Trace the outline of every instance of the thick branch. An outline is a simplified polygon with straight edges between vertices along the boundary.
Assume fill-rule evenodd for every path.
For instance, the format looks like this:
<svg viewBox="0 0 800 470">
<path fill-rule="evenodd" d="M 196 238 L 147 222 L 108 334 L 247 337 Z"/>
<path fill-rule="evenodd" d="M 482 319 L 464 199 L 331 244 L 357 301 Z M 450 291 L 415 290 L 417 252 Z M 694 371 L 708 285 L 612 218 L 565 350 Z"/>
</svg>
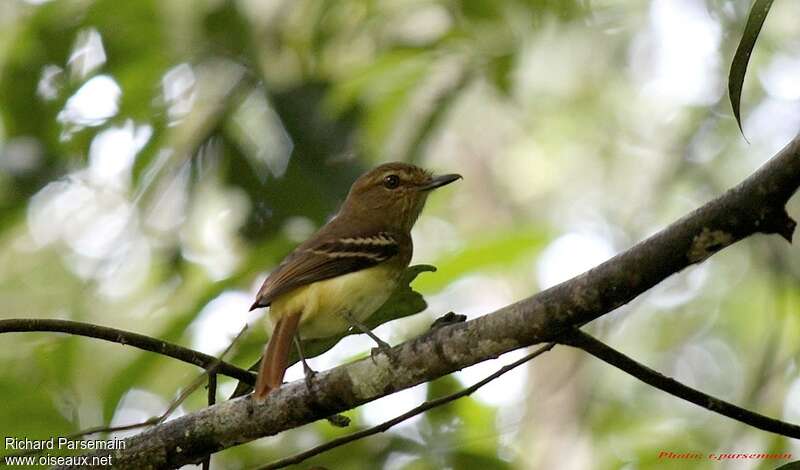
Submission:
<svg viewBox="0 0 800 470">
<path fill-rule="evenodd" d="M 558 342 L 576 347 L 658 389 L 712 411 L 762 430 L 794 438 L 800 440 L 800 426 L 788 423 L 765 416 L 737 406 L 694 389 L 643 365 L 580 330 L 574 333 L 566 335 Z"/>
<path fill-rule="evenodd" d="M 170 421 L 128 439 L 126 449 L 115 452 L 114 461 L 119 468 L 168 468 L 199 461 L 204 455 L 305 424 L 442 376 L 515 349 L 554 339 L 576 325 L 582 325 L 623 305 L 669 276 L 705 259 L 729 245 L 756 233 L 775 233 L 790 240 L 795 224 L 785 212 L 785 204 L 800 184 L 800 139 L 796 139 L 742 183 L 642 242 L 587 272 L 533 296 L 468 322 L 442 327 L 393 348 L 393 359 L 380 355 L 318 373 L 311 391 L 300 381 L 291 383 L 270 394 L 263 405 L 255 406 L 249 397 L 231 400 Z"/>
<path fill-rule="evenodd" d="M 557 342 L 578 348 L 658 389 L 712 411 L 757 428 L 777 434 L 800 439 L 800 426 L 767 417 L 719 399 L 687 386 L 641 364 L 580 330 L 562 336 Z M 302 462 L 310 458 L 361 439 L 383 432 L 400 423 L 426 411 L 471 394 L 481 387 L 510 370 L 530 360 L 553 347 L 557 343 L 550 343 L 517 361 L 505 366 L 496 372 L 467 388 L 455 393 L 433 400 L 427 401 L 410 411 L 372 427 L 342 436 L 307 450 L 260 467 L 259 470 L 270 470 L 282 468 Z"/>
<path fill-rule="evenodd" d="M 510 371 L 526 363 L 553 348 L 557 343 L 548 343 L 514 362 L 506 365 L 483 379 L 466 388 L 452 394 L 426 401 L 407 412 L 372 427 L 355 432 L 332 440 L 303 452 L 271 463 L 261 467 L 257 470 L 275 470 L 302 462 L 312 457 L 349 443 L 358 440 L 383 432 L 400 423 L 427 411 L 444 405 L 472 394 L 482 387 Z"/>
<path fill-rule="evenodd" d="M 217 373 L 225 375 L 251 384 L 255 381 L 252 373 L 209 355 L 168 342 L 140 334 L 108 327 L 74 321 L 53 319 L 7 319 L 0 321 L 0 334 L 14 332 L 57 332 L 80 336 L 91 337 L 134 347 L 166 356 L 207 369 L 214 366 Z"/>
</svg>

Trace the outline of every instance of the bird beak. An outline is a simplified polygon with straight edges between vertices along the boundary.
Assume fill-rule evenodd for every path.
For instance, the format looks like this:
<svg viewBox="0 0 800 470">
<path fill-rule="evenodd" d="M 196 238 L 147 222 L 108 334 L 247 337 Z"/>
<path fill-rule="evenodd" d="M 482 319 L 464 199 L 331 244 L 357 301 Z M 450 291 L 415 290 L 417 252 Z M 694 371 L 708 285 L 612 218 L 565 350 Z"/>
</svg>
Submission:
<svg viewBox="0 0 800 470">
<path fill-rule="evenodd" d="M 419 188 L 421 190 L 426 191 L 435 189 L 444 186 L 457 180 L 462 178 L 462 176 L 458 174 L 448 174 L 444 175 L 436 176 L 430 180 Z"/>
</svg>

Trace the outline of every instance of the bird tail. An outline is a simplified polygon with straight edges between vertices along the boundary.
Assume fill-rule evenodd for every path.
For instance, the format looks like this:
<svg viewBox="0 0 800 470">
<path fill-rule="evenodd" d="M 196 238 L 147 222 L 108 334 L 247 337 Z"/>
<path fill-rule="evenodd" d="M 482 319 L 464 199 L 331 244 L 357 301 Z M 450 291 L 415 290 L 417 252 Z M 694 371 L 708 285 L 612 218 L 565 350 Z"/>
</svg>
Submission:
<svg viewBox="0 0 800 470">
<path fill-rule="evenodd" d="M 299 323 L 300 313 L 282 316 L 276 323 L 262 358 L 254 393 L 254 399 L 259 402 L 263 402 L 268 393 L 281 385 L 288 363 L 288 358 L 292 342 Z"/>
</svg>

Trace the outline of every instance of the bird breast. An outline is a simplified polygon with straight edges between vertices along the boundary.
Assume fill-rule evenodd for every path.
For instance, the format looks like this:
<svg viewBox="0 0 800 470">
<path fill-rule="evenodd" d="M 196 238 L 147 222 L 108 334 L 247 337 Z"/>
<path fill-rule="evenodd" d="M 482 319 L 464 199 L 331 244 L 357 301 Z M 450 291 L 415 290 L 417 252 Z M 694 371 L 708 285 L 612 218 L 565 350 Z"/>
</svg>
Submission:
<svg viewBox="0 0 800 470">
<path fill-rule="evenodd" d="M 364 321 L 383 305 L 396 288 L 400 272 L 385 265 L 378 265 L 373 267 L 305 285 L 281 295 L 274 299 L 270 308 L 270 316 L 274 324 L 280 317 L 296 312 L 301 312 L 299 327 L 300 335 L 303 339 L 310 339 L 334 336 L 345 332 L 351 324 L 342 315 L 347 312 L 360 322 Z"/>
</svg>

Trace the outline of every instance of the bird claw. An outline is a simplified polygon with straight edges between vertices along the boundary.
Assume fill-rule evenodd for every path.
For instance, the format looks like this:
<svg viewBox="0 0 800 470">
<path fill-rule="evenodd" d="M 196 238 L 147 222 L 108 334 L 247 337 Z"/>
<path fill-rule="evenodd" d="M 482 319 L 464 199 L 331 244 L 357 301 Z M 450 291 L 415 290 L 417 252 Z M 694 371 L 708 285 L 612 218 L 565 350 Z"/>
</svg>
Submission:
<svg viewBox="0 0 800 470">
<path fill-rule="evenodd" d="M 386 342 L 380 341 L 377 347 L 373 347 L 370 352 L 370 356 L 373 362 L 377 364 L 376 361 L 376 356 L 382 353 L 386 355 L 390 360 L 390 361 L 395 362 L 396 358 L 396 354 L 390 345 Z"/>
<path fill-rule="evenodd" d="M 317 372 L 312 369 L 310 367 L 308 368 L 304 368 L 305 379 L 305 383 L 308 390 L 310 391 L 312 390 L 313 382 L 314 379 L 317 374 Z"/>
</svg>

